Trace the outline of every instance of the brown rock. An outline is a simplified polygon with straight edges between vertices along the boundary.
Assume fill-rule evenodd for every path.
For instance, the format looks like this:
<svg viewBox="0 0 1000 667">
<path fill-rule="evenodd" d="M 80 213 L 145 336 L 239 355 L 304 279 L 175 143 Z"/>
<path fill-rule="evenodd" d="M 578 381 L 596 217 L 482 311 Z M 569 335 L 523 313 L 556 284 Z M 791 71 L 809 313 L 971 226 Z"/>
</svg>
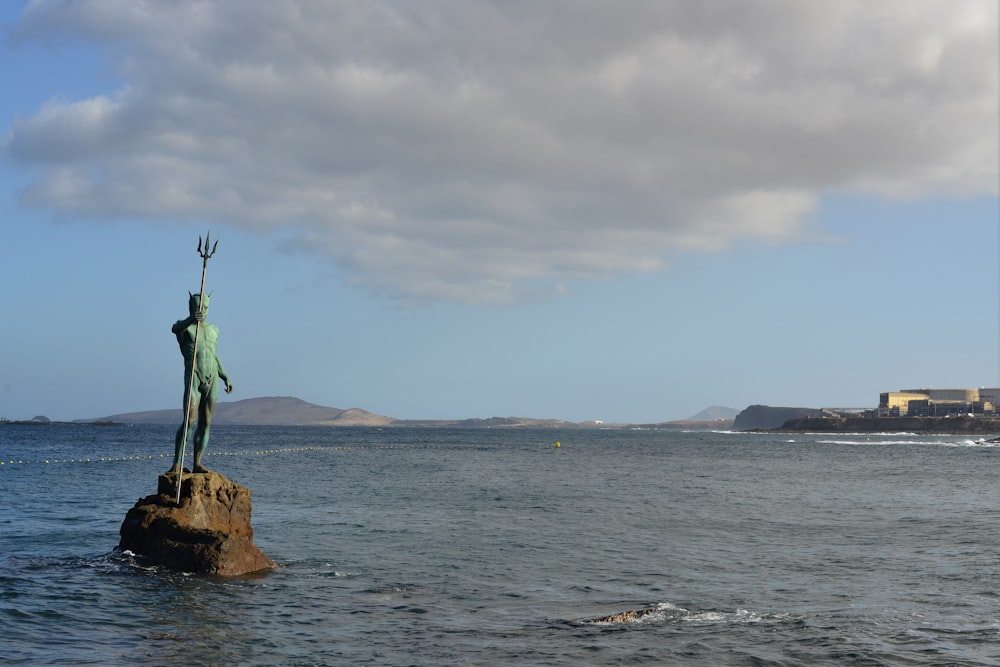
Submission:
<svg viewBox="0 0 1000 667">
<path fill-rule="evenodd" d="M 145 557 L 154 564 L 176 570 L 226 576 L 235 576 L 271 569 L 277 566 L 252 542 L 253 532 L 250 522 L 252 506 L 249 490 L 217 473 L 184 474 L 180 506 L 176 502 L 175 479 L 174 475 L 159 475 L 158 493 L 139 500 L 127 513 L 120 530 L 119 551 L 127 550 Z"/>
</svg>

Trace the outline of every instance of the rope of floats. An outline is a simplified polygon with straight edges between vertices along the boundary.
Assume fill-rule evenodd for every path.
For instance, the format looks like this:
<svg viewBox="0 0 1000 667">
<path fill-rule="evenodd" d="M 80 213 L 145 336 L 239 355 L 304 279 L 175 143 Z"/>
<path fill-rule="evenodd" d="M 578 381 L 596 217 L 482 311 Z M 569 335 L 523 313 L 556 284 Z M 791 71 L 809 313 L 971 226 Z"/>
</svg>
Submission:
<svg viewBox="0 0 1000 667">
<path fill-rule="evenodd" d="M 256 456 L 315 451 L 347 451 L 403 449 L 454 449 L 455 445 L 357 445 L 353 446 L 317 446 L 269 449 L 258 449 L 241 451 L 205 452 L 204 456 L 211 457 Z M 67 458 L 0 458 L 0 469 L 28 465 L 80 464 L 85 463 L 111 463 L 165 459 L 172 460 L 173 454 L 164 452 L 157 454 L 118 456 L 98 456 Z M 478 448 L 478 445 L 473 445 L 468 448 Z"/>
</svg>

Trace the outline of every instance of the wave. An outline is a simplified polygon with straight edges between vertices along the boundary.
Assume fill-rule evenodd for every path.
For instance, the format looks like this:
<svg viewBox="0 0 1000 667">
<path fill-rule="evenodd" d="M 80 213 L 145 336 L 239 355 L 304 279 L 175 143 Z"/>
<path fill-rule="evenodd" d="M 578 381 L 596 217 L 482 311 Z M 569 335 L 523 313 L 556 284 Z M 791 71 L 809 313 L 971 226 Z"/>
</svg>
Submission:
<svg viewBox="0 0 1000 667">
<path fill-rule="evenodd" d="M 594 625 L 644 624 L 653 623 L 685 623 L 713 625 L 718 624 L 727 624 L 756 623 L 772 621 L 787 621 L 792 617 L 784 615 L 765 615 L 745 609 L 723 610 L 712 609 L 693 611 L 665 601 L 654 606 L 632 610 L 595 618 L 583 619 L 583 623 Z"/>
<path fill-rule="evenodd" d="M 873 440 L 865 438 L 865 440 L 843 439 L 817 440 L 817 444 L 856 445 L 869 446 L 892 445 L 920 445 L 954 447 L 998 447 L 1000 443 L 969 439 L 953 440 L 918 440 L 906 439 L 884 440 Z"/>
</svg>

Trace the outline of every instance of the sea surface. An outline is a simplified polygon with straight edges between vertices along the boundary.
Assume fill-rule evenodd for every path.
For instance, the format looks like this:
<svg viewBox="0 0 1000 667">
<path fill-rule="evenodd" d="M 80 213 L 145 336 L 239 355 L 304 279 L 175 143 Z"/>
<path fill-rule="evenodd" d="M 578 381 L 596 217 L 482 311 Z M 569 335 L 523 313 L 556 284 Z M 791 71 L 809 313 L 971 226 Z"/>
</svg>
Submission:
<svg viewBox="0 0 1000 667">
<path fill-rule="evenodd" d="M 106 426 L 0 426 L 0 665 L 1000 665 L 1000 449 L 965 436 L 774 434 L 626 430 L 214 427 L 206 464 L 252 490 L 255 541 L 281 568 L 263 576 L 226 579 L 158 570 L 132 554 L 115 552 L 124 513 L 140 498 L 155 493 L 158 475 L 170 465 L 172 426 Z M 633 610 L 647 610 L 634 621 L 608 624 L 594 619 Z"/>
</svg>

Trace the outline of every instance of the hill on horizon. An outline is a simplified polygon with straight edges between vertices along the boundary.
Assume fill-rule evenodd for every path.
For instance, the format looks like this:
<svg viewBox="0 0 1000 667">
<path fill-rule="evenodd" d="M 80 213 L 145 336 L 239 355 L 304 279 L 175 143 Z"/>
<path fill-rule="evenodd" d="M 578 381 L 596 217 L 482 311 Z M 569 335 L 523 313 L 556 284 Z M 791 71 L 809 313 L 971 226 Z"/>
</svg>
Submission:
<svg viewBox="0 0 1000 667">
<path fill-rule="evenodd" d="M 733 420 L 740 412 L 740 410 L 723 406 L 711 406 L 694 415 L 682 421 L 703 422 Z"/>
<path fill-rule="evenodd" d="M 218 402 L 213 419 L 213 425 L 268 425 L 287 426 L 310 425 L 341 426 L 451 426 L 474 427 L 523 426 L 596 426 L 588 421 L 581 424 L 552 419 L 501 417 L 442 420 L 427 420 L 397 419 L 354 408 L 346 410 L 312 404 L 295 397 L 260 397 L 228 402 Z M 95 419 L 77 420 L 83 422 L 95 421 L 140 424 L 180 424 L 183 420 L 182 409 L 168 409 L 115 414 Z M 684 421 L 662 423 L 689 426 L 695 424 L 731 420 L 739 411 L 732 408 L 713 406 Z"/>
<path fill-rule="evenodd" d="M 218 402 L 213 418 L 212 425 L 310 425 L 353 426 L 357 425 L 376 426 L 392 423 L 394 419 L 355 408 L 345 410 L 315 405 L 294 397 L 259 397 L 230 402 Z M 183 411 L 178 409 L 114 414 L 97 420 L 141 424 L 180 424 L 183 420 Z"/>
</svg>

